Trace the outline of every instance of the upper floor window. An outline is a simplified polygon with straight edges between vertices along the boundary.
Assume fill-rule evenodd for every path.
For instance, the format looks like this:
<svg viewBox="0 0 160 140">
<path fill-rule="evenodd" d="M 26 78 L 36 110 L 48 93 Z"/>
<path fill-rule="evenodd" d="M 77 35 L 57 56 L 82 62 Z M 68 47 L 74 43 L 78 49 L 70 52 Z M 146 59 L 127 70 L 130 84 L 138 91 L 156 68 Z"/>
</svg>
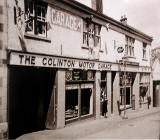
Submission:
<svg viewBox="0 0 160 140">
<path fill-rule="evenodd" d="M 47 36 L 47 32 L 46 15 L 47 5 L 44 3 L 40 1 L 26 0 L 25 1 L 25 12 L 29 14 L 28 15 L 26 18 L 26 23 L 25 32 L 32 34 L 33 34 L 45 37 Z"/>
<path fill-rule="evenodd" d="M 130 56 L 134 56 L 134 45 L 135 39 L 128 36 L 126 36 L 126 40 L 125 51 L 126 55 Z"/>
<path fill-rule="evenodd" d="M 83 28 L 83 46 L 88 47 L 92 47 L 90 48 L 94 47 L 98 47 L 100 48 L 101 46 L 100 41 L 101 43 L 100 32 L 101 28 L 100 25 L 94 24 L 92 23 L 88 25 L 87 22 L 84 21 Z"/>
<path fill-rule="evenodd" d="M 143 43 L 143 59 L 146 59 L 146 48 L 147 44 L 145 43 Z"/>
</svg>

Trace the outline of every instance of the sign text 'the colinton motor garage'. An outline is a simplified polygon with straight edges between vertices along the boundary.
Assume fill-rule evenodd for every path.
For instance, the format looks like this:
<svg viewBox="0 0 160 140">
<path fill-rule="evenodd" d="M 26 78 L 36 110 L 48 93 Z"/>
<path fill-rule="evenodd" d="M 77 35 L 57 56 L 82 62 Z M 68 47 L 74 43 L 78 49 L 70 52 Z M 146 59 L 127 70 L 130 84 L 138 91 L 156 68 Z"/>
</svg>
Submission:
<svg viewBox="0 0 160 140">
<path fill-rule="evenodd" d="M 10 65 L 14 65 L 31 66 L 46 67 L 63 68 L 68 68 L 83 69 L 100 70 L 111 70 L 112 64 L 108 63 L 97 62 L 84 60 L 75 59 L 67 58 L 56 57 L 48 56 L 36 55 L 26 54 L 14 52 L 13 51 L 10 55 Z"/>
</svg>

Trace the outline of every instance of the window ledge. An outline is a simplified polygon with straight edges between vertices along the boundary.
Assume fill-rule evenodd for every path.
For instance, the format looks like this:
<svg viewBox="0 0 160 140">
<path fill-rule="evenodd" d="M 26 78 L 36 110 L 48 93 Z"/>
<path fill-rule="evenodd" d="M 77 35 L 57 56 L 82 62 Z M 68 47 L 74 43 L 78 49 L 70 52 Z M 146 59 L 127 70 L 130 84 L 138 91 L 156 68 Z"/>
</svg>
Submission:
<svg viewBox="0 0 160 140">
<path fill-rule="evenodd" d="M 130 56 L 128 55 L 124 57 L 129 58 L 136 59 L 136 57 L 134 56 Z"/>
<path fill-rule="evenodd" d="M 84 45 L 80 48 L 85 49 L 87 49 L 88 51 L 89 47 Z"/>
<path fill-rule="evenodd" d="M 147 59 L 143 58 L 142 61 L 149 61 Z"/>
<path fill-rule="evenodd" d="M 84 45 L 80 48 L 89 50 L 89 47 Z M 99 52 L 103 53 L 104 52 L 101 48 L 99 51 Z"/>
<path fill-rule="evenodd" d="M 39 36 L 37 35 L 33 35 L 26 33 L 24 35 L 25 38 L 36 40 L 39 40 L 47 42 L 51 42 L 51 39 L 44 37 Z"/>
</svg>

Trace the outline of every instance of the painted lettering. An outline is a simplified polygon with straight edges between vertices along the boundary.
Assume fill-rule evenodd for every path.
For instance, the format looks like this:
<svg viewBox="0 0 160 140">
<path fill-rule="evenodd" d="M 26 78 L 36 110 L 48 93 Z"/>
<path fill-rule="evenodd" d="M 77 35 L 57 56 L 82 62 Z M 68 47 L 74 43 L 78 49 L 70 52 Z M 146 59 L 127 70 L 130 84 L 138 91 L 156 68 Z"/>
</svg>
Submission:
<svg viewBox="0 0 160 140">
<path fill-rule="evenodd" d="M 43 58 L 42 60 L 42 64 L 45 65 L 47 64 L 47 58 Z"/>
<path fill-rule="evenodd" d="M 20 64 L 22 64 L 22 60 L 24 57 L 24 55 L 19 55 L 20 59 Z"/>
<path fill-rule="evenodd" d="M 81 32 L 82 20 L 78 17 L 71 15 L 65 12 L 60 11 L 52 8 L 50 14 L 51 12 L 51 24 L 54 24 L 62 26 L 68 28 L 72 30 Z"/>
</svg>

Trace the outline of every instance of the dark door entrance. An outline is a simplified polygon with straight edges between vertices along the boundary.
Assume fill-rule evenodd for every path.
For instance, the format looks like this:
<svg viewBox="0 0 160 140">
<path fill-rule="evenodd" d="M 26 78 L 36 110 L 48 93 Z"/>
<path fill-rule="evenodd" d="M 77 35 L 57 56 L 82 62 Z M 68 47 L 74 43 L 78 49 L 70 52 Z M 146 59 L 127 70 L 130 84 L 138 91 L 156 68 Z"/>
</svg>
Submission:
<svg viewBox="0 0 160 140">
<path fill-rule="evenodd" d="M 159 107 L 160 105 L 160 81 L 153 81 L 153 107 Z"/>
<path fill-rule="evenodd" d="M 46 119 L 52 91 L 54 83 L 55 76 L 55 72 L 56 73 L 54 69 L 42 68 L 24 67 L 12 66 L 9 70 L 10 75 L 9 84 L 9 139 L 13 139 L 25 133 L 42 130 L 45 129 L 45 123 Z"/>
</svg>

